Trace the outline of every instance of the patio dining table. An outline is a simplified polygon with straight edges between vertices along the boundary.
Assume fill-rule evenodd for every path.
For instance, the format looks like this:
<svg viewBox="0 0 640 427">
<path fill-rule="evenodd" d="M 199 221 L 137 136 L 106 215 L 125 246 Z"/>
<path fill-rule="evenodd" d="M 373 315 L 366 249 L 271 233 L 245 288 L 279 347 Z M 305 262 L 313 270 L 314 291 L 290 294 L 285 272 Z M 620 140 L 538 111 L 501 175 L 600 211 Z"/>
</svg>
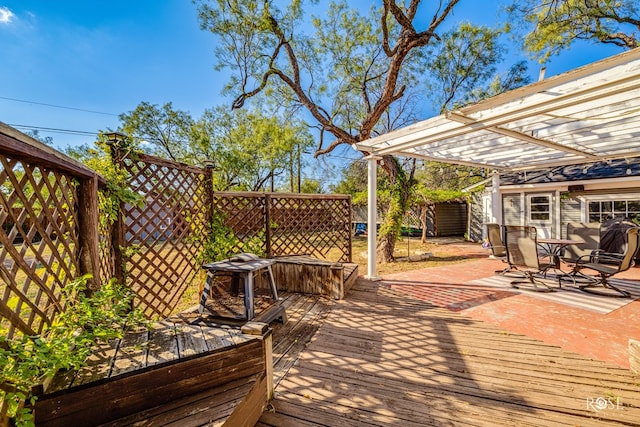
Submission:
<svg viewBox="0 0 640 427">
<path fill-rule="evenodd" d="M 538 238 L 537 243 L 549 256 L 556 269 L 560 269 L 560 256 L 562 249 L 569 245 L 580 244 L 585 242 L 580 240 L 566 239 L 544 238 Z"/>
</svg>

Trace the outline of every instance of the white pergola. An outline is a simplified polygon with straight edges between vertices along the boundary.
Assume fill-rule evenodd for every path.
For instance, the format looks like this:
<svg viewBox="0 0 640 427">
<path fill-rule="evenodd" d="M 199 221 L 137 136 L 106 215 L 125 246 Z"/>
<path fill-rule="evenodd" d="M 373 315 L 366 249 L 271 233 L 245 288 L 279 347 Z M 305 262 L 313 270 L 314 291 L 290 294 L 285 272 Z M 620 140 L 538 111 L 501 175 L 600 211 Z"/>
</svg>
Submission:
<svg viewBox="0 0 640 427">
<path fill-rule="evenodd" d="M 491 169 L 495 171 L 493 178 L 493 195 L 499 195 L 499 173 L 506 171 L 537 170 L 560 166 L 640 156 L 640 48 L 638 48 L 488 99 L 479 103 L 443 114 L 356 144 L 353 148 L 367 153 L 368 165 L 368 278 L 376 279 L 376 164 L 382 155 L 394 155 Z M 493 218 L 500 223 L 502 207 L 498 197 L 493 197 Z"/>
</svg>

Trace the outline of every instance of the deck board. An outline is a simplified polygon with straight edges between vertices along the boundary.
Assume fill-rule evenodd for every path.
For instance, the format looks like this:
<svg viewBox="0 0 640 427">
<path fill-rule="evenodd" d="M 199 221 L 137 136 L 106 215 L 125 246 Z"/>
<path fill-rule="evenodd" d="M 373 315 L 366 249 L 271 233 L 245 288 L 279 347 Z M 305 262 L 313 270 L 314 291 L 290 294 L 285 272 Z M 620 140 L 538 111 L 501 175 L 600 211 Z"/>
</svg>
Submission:
<svg viewBox="0 0 640 427">
<path fill-rule="evenodd" d="M 359 280 L 345 300 L 337 302 L 316 321 L 322 324 L 276 387 L 276 397 L 272 403 L 273 410 L 264 413 L 258 426 L 306 426 L 359 425 L 363 426 L 418 425 L 534 426 L 545 425 L 591 426 L 616 425 L 640 426 L 640 378 L 627 370 L 579 355 L 522 335 L 515 334 L 396 292 L 374 283 Z M 596 407 L 597 398 L 611 400 L 616 406 L 604 409 Z M 310 307 L 299 299 L 294 306 Z"/>
</svg>

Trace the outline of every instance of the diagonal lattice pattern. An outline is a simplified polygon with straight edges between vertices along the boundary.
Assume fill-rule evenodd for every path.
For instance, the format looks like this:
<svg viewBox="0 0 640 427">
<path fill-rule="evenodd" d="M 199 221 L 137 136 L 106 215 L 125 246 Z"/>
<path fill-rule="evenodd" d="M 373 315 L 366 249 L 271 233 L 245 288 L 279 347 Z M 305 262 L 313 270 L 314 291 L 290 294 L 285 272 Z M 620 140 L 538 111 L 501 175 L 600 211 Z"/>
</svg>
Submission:
<svg viewBox="0 0 640 427">
<path fill-rule="evenodd" d="M 351 205 L 349 196 L 331 195 L 308 195 L 249 193 L 215 193 L 213 199 L 214 211 L 223 217 L 225 224 L 230 227 L 241 242 L 235 250 L 239 252 L 245 251 L 251 239 L 263 238 L 265 251 L 270 256 L 277 256 L 305 254 L 342 262 L 351 262 L 351 242 L 350 238 L 351 216 Z"/>
<path fill-rule="evenodd" d="M 136 303 L 149 318 L 166 317 L 172 313 L 184 292 L 200 270 L 198 259 L 203 246 L 202 236 L 208 234 L 208 217 L 210 210 L 209 194 L 206 185 L 206 174 L 204 170 L 147 156 L 141 155 L 134 159 L 125 159 L 124 166 L 130 175 L 130 188 L 142 196 L 143 202 L 141 206 L 126 205 L 124 211 L 126 244 L 128 255 L 126 264 L 127 282 L 137 295 Z"/>
<path fill-rule="evenodd" d="M 78 196 L 75 182 L 70 176 L 40 167 L 5 156 L 0 156 L 0 223 L 2 227 L 0 234 L 0 328 L 9 340 L 19 334 L 37 335 L 61 311 L 60 290 L 79 274 L 79 245 Z"/>
<path fill-rule="evenodd" d="M 299 254 L 307 254 L 327 259 L 330 251 L 339 251 L 339 257 L 333 261 L 347 262 L 351 260 L 350 230 L 351 224 L 351 210 L 349 198 L 342 196 L 328 196 L 311 198 L 273 195 L 270 197 L 271 247 L 272 256 Z"/>
<path fill-rule="evenodd" d="M 266 211 L 265 198 L 264 194 L 246 193 L 215 193 L 213 197 L 214 215 L 218 216 L 223 222 L 225 226 L 230 228 L 239 241 L 235 247 L 231 249 L 229 255 L 234 253 L 255 251 L 256 250 L 249 247 L 260 247 L 264 253 L 267 253 L 267 247 L 265 237 L 265 217 Z M 251 246 L 250 242 L 254 242 Z"/>
</svg>

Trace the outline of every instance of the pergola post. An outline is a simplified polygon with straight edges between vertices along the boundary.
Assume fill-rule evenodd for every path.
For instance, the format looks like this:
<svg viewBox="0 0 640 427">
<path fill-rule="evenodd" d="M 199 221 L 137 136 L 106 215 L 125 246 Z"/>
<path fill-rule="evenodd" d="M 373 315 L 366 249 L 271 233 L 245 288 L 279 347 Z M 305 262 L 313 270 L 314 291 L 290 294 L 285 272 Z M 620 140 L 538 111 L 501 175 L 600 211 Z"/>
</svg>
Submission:
<svg viewBox="0 0 640 427">
<path fill-rule="evenodd" d="M 378 280 L 382 279 L 376 273 L 377 256 L 376 252 L 377 234 L 377 163 L 378 157 L 372 155 L 367 158 L 368 164 L 368 250 L 368 254 L 367 275 L 364 277 L 369 280 Z"/>
<path fill-rule="evenodd" d="M 503 218 L 502 199 L 500 189 L 500 176 L 498 172 L 494 170 L 492 177 L 492 188 L 491 192 L 492 204 L 492 212 L 491 219 L 493 223 L 502 224 L 503 222 Z"/>
</svg>

